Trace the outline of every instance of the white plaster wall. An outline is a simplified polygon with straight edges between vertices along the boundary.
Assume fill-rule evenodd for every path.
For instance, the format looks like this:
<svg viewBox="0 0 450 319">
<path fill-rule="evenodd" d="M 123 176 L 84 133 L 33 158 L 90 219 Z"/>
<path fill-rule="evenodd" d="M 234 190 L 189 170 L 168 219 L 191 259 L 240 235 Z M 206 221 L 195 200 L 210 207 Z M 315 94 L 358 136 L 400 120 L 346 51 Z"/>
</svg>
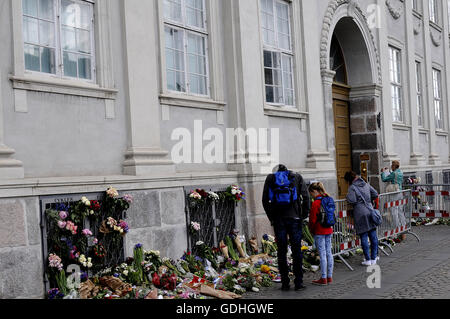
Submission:
<svg viewBox="0 0 450 319">
<path fill-rule="evenodd" d="M 300 125 L 300 121 L 297 119 L 291 119 L 272 117 L 269 121 L 270 128 L 279 128 L 280 144 L 280 162 L 285 164 L 287 166 L 293 168 L 305 167 L 306 163 L 306 156 L 308 149 L 308 144 L 306 132 L 302 131 Z M 324 130 L 319 129 L 314 134 L 325 134 Z"/>
<path fill-rule="evenodd" d="M 405 165 L 409 164 L 410 158 L 410 149 L 409 136 L 409 132 L 407 131 L 398 130 L 394 130 L 394 141 L 395 149 L 396 153 L 400 155 L 400 161 L 402 165 Z"/>
</svg>

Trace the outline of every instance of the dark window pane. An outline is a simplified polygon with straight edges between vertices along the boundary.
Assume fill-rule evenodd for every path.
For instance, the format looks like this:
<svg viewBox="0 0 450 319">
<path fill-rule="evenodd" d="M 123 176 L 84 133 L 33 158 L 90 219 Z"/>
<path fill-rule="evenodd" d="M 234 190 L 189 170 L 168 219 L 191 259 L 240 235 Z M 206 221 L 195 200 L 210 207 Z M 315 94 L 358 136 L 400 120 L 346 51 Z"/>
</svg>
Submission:
<svg viewBox="0 0 450 319">
<path fill-rule="evenodd" d="M 264 66 L 267 67 L 272 67 L 272 56 L 270 51 L 264 51 Z"/>
<path fill-rule="evenodd" d="M 274 91 L 273 87 L 269 86 L 266 86 L 266 102 L 269 102 L 273 103 L 274 101 Z"/>
<path fill-rule="evenodd" d="M 265 84 L 268 85 L 273 85 L 273 76 L 272 72 L 273 73 L 272 69 L 265 68 L 264 72 L 265 74 Z"/>
<path fill-rule="evenodd" d="M 54 49 L 46 48 L 41 48 L 41 65 L 42 67 L 41 72 L 55 74 L 56 70 L 55 69 L 55 53 Z"/>
<path fill-rule="evenodd" d="M 78 70 L 79 78 L 86 79 L 91 79 L 91 59 L 87 57 L 80 56 L 78 60 Z"/>
</svg>

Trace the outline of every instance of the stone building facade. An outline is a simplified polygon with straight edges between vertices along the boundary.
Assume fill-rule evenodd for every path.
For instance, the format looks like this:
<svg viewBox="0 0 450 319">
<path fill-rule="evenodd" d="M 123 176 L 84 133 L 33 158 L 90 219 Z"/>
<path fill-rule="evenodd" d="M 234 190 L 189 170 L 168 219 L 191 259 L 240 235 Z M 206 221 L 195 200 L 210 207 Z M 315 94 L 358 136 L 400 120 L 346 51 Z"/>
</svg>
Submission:
<svg viewBox="0 0 450 319">
<path fill-rule="evenodd" d="M 104 191 L 109 185 L 136 198 L 128 213 L 131 229 L 126 240 L 127 252 L 138 242 L 167 256 L 179 257 L 187 246 L 185 207 L 185 191 L 200 185 L 222 186 L 238 183 L 247 192 L 247 201 L 238 208 L 238 228 L 248 235 L 260 235 L 272 231 L 260 203 L 266 173 L 262 168 L 270 155 L 307 178 L 323 181 L 332 195 L 339 196 L 345 194 L 341 173 L 350 168 L 360 173 L 361 163 L 366 164 L 369 182 L 383 192 L 377 172 L 394 159 L 400 159 L 404 172 L 434 183 L 447 182 L 450 172 L 448 135 L 450 116 L 448 105 L 450 81 L 449 3 L 444 0 L 195 0 L 22 0 L 0 0 L 0 137 L 0 298 L 43 297 L 43 238 L 40 227 L 43 201 L 53 198 L 74 198 Z M 205 162 L 200 155 L 213 136 L 226 136 L 228 128 L 279 130 L 279 138 L 268 147 L 222 148 L 234 160 Z M 192 133 L 192 161 L 174 161 L 174 150 L 180 141 L 177 132 Z M 203 137 L 203 145 L 197 145 L 198 136 Z"/>
</svg>

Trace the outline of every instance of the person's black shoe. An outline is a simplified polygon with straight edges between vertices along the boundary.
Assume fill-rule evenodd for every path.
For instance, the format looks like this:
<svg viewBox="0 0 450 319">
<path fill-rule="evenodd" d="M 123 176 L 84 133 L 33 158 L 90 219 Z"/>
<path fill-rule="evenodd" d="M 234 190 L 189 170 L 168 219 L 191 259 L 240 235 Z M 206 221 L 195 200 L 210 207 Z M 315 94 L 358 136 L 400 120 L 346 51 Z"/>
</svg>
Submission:
<svg viewBox="0 0 450 319">
<path fill-rule="evenodd" d="M 307 287 L 303 284 L 298 284 L 300 285 L 295 285 L 295 291 L 298 291 L 303 290 Z"/>
<path fill-rule="evenodd" d="M 283 291 L 287 291 L 290 290 L 290 285 L 288 284 L 282 284 L 281 290 Z"/>
</svg>

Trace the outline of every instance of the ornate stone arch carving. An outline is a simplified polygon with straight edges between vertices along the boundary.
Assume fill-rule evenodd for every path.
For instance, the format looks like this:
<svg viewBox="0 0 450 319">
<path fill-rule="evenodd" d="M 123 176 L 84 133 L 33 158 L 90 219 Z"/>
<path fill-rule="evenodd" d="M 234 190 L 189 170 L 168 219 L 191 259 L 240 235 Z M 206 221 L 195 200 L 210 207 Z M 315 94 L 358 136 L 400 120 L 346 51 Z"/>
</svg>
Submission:
<svg viewBox="0 0 450 319">
<path fill-rule="evenodd" d="M 352 18 L 358 21 L 364 35 L 370 43 L 366 43 L 374 70 L 377 74 L 376 78 L 377 84 L 381 84 L 382 80 L 379 54 L 375 43 L 375 39 L 373 34 L 367 23 L 367 17 L 356 0 L 331 0 L 329 3 L 323 20 L 320 45 L 320 64 L 322 72 L 328 70 L 329 70 L 329 44 L 333 30 L 332 29 L 337 22 L 335 20 L 335 16 L 339 8 L 344 5 L 347 5 L 347 16 Z"/>
</svg>

